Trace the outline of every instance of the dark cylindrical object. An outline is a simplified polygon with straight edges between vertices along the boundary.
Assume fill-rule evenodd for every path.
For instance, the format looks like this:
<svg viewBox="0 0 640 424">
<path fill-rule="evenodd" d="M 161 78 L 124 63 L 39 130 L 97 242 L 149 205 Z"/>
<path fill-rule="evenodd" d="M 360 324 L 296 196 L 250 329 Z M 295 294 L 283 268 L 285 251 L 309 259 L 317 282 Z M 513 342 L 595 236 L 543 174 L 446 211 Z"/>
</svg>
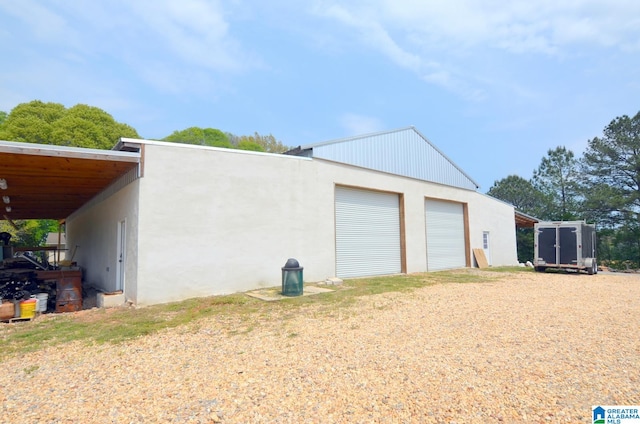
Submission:
<svg viewBox="0 0 640 424">
<path fill-rule="evenodd" d="M 285 296 L 299 296 L 303 294 L 303 267 L 301 267 L 296 259 L 290 258 L 282 269 L 282 294 Z"/>
<path fill-rule="evenodd" d="M 10 233 L 6 232 L 0 232 L 0 241 L 2 242 L 3 246 L 9 246 L 9 243 L 12 236 Z"/>
<path fill-rule="evenodd" d="M 12 247 L 7 245 L 2 245 L 0 251 L 1 255 L 0 260 L 9 259 L 12 257 Z"/>
</svg>

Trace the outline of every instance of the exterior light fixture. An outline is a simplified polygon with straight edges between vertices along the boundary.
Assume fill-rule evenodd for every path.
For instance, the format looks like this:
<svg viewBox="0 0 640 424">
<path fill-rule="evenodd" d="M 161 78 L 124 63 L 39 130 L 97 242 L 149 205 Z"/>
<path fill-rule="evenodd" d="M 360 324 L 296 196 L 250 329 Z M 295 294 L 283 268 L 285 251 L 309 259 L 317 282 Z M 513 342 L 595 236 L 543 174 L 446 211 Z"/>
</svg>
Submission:
<svg viewBox="0 0 640 424">
<path fill-rule="evenodd" d="M 6 179 L 0 179 L 0 189 L 5 190 L 6 190 L 8 186 L 7 185 Z"/>
<path fill-rule="evenodd" d="M 6 212 L 11 212 L 12 209 L 11 206 L 6 206 L 5 208 Z"/>
<path fill-rule="evenodd" d="M 9 204 L 10 202 L 10 197 L 6 195 L 2 197 L 2 199 L 5 204 Z"/>
</svg>

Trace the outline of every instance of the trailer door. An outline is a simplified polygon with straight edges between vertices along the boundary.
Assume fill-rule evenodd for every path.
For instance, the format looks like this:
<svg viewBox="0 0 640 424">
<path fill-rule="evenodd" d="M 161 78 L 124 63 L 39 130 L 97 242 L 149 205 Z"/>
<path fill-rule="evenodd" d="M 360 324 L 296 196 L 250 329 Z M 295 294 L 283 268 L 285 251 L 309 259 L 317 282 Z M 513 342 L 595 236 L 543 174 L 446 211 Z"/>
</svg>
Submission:
<svg viewBox="0 0 640 424">
<path fill-rule="evenodd" d="M 556 249 L 556 227 L 550 228 L 539 228 L 538 239 L 538 259 L 542 259 L 548 264 L 557 264 Z"/>
<path fill-rule="evenodd" d="M 559 240 L 560 260 L 560 264 L 569 265 L 577 265 L 577 227 L 559 227 Z"/>
</svg>

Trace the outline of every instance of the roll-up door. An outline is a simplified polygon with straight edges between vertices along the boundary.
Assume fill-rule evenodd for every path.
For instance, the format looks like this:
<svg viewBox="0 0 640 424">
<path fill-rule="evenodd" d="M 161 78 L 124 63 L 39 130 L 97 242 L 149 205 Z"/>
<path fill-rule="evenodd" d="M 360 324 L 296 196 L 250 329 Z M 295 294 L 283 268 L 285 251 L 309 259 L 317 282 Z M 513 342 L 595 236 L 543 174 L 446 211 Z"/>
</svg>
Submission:
<svg viewBox="0 0 640 424">
<path fill-rule="evenodd" d="M 461 203 L 450 202 L 427 199 L 425 203 L 426 225 L 427 260 L 427 269 L 430 271 L 466 267 L 464 209 Z"/>
<path fill-rule="evenodd" d="M 398 194 L 394 194 L 342 187 L 336 187 L 335 196 L 336 242 L 336 273 L 338 277 L 352 277 L 401 273 L 400 207 Z"/>
</svg>

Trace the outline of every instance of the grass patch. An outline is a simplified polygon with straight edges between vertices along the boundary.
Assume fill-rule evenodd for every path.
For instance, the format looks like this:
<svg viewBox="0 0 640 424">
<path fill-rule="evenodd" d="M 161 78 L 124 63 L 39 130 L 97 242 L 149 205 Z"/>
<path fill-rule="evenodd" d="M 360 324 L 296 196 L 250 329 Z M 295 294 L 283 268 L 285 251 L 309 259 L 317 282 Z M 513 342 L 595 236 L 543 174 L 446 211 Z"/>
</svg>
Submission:
<svg viewBox="0 0 640 424">
<path fill-rule="evenodd" d="M 37 365 L 33 365 L 28 367 L 23 369 L 23 370 L 26 375 L 30 375 L 31 374 L 39 369 L 39 366 Z"/>
<path fill-rule="evenodd" d="M 199 298 L 137 309 L 129 308 L 97 309 L 70 314 L 48 314 L 30 322 L 11 324 L 0 324 L 0 361 L 12 355 L 25 353 L 41 349 L 45 346 L 54 346 L 76 341 L 89 344 L 100 343 L 118 343 L 179 326 L 198 326 L 198 321 L 211 316 L 234 323 L 228 334 L 240 335 L 249 333 L 262 322 L 276 317 L 282 321 L 296 316 L 313 305 L 313 313 L 323 316 L 339 313 L 348 313 L 348 306 L 356 302 L 359 297 L 391 292 L 404 292 L 436 284 L 453 284 L 476 283 L 496 280 L 495 272 L 529 272 L 526 268 L 508 268 L 491 268 L 487 270 L 463 270 L 352 279 L 346 280 L 342 286 L 336 286 L 333 292 L 307 296 L 294 297 L 275 302 L 264 302 L 241 293 L 237 294 Z M 296 337 L 296 333 L 289 336 Z"/>
</svg>

